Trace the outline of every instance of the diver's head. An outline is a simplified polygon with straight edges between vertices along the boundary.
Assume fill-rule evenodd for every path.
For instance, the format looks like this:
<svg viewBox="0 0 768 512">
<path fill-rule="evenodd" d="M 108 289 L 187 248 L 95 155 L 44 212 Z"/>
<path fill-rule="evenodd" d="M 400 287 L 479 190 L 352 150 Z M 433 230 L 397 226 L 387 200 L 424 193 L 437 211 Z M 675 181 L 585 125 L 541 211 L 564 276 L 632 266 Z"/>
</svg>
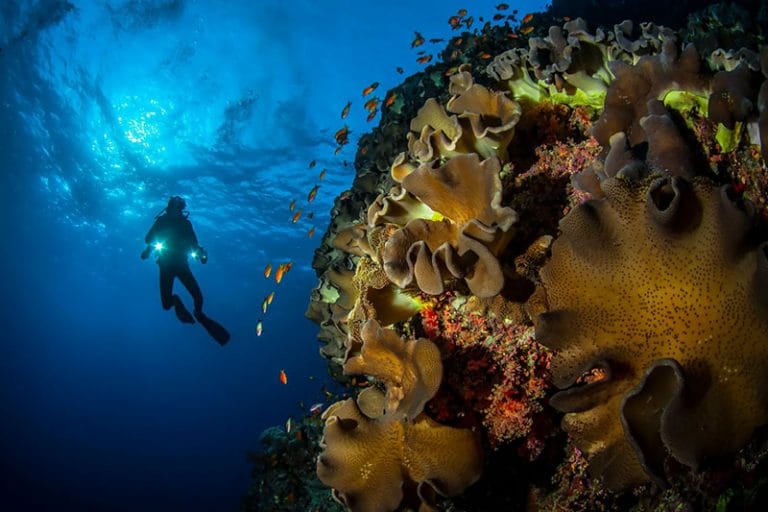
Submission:
<svg viewBox="0 0 768 512">
<path fill-rule="evenodd" d="M 183 211 L 186 207 L 186 202 L 182 197 L 178 196 L 172 196 L 169 200 L 166 209 L 167 212 L 171 214 L 181 215 Z"/>
</svg>

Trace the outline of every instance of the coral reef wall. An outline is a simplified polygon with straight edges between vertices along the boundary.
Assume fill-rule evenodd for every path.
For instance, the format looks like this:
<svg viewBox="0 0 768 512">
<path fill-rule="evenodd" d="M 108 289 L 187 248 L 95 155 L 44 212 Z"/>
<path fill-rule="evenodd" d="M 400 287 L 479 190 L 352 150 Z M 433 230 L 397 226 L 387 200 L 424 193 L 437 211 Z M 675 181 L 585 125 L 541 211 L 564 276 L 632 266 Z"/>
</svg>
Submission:
<svg viewBox="0 0 768 512">
<path fill-rule="evenodd" d="M 768 57 L 761 6 L 742 1 L 725 16 L 724 6 L 689 1 L 653 12 L 671 25 L 611 17 L 630 8 L 593 12 L 595 2 L 568 2 L 569 11 L 592 16 L 564 18 L 564 3 L 554 2 L 551 11 L 519 24 L 487 24 L 452 38 L 439 60 L 392 91 L 401 101 L 384 110 L 380 125 L 360 140 L 353 188 L 335 200 L 332 222 L 313 261 L 319 280 L 306 315 L 320 324 L 319 339 L 332 374 L 348 393 L 307 420 L 314 430 L 316 475 L 336 502 L 351 511 L 438 510 L 755 510 L 768 501 L 768 224 Z M 751 13 L 747 32 L 740 12 Z"/>
</svg>

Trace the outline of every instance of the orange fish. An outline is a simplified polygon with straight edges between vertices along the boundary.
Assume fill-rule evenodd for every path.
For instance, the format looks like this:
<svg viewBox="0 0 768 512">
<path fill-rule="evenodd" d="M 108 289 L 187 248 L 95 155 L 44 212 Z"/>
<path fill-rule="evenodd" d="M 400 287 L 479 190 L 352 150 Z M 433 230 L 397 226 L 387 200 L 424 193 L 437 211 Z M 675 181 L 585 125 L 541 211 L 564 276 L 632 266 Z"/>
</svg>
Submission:
<svg viewBox="0 0 768 512">
<path fill-rule="evenodd" d="M 402 74 L 404 73 L 404 69 L 401 67 L 396 67 L 396 71 L 398 74 Z"/>
<path fill-rule="evenodd" d="M 414 34 L 415 34 L 415 38 L 414 39 L 411 43 L 411 48 L 413 48 L 421 45 L 424 44 L 425 39 L 424 38 L 420 33 L 415 31 Z"/>
<path fill-rule="evenodd" d="M 287 376 L 284 370 L 281 369 L 280 371 L 279 378 L 281 383 L 285 385 L 286 385 L 288 381 Z"/>
<path fill-rule="evenodd" d="M 376 97 L 374 97 L 372 98 L 366 102 L 364 106 L 367 111 L 370 112 L 374 110 L 378 107 L 380 99 Z"/>
<path fill-rule="evenodd" d="M 571 18 L 568 16 L 563 16 L 563 21 L 567 22 L 571 21 Z"/>
<path fill-rule="evenodd" d="M 348 143 L 348 138 L 349 130 L 347 126 L 345 126 L 336 131 L 334 136 L 336 141 L 338 145 L 342 146 Z"/>
<path fill-rule="evenodd" d="M 467 12 L 468 12 L 467 9 L 463 8 L 462 8 L 458 10 L 457 13 L 460 17 L 462 17 L 466 16 Z"/>
<path fill-rule="evenodd" d="M 479 56 L 480 58 L 485 60 L 490 58 L 493 56 L 489 53 L 485 52 Z"/>
<path fill-rule="evenodd" d="M 454 31 L 455 30 L 459 28 L 461 23 L 461 17 L 459 16 L 453 16 L 449 18 L 448 22 Z"/>
<path fill-rule="evenodd" d="M 334 151 L 334 155 L 338 155 L 341 151 L 343 148 L 343 146 L 338 146 Z"/>
<path fill-rule="evenodd" d="M 296 205 L 296 200 L 295 198 L 290 202 L 289 207 L 289 211 L 293 211 Z"/>
<path fill-rule="evenodd" d="M 370 122 L 371 121 L 374 119 L 378 112 L 378 110 L 372 110 L 369 114 L 366 119 L 366 121 Z"/>
<path fill-rule="evenodd" d="M 372 92 L 378 87 L 379 83 L 380 82 L 375 82 L 370 85 L 364 89 L 363 88 L 362 95 L 363 97 L 366 96 Z"/>
<path fill-rule="evenodd" d="M 461 46 L 463 42 L 463 38 L 456 38 L 458 39 L 454 40 L 454 45 L 455 47 L 459 47 Z"/>
<path fill-rule="evenodd" d="M 326 173 L 326 169 L 323 169 L 318 176 L 318 179 L 321 180 L 325 177 Z"/>
<path fill-rule="evenodd" d="M 283 264 L 282 264 L 280 265 L 279 265 L 275 273 L 275 279 L 278 284 L 280 283 L 283 277 L 286 270 Z"/>
<path fill-rule="evenodd" d="M 299 208 L 294 214 L 291 220 L 293 224 L 294 223 L 295 223 L 300 219 L 302 211 Z"/>
<path fill-rule="evenodd" d="M 497 11 L 498 10 L 507 10 L 509 7 L 509 5 L 505 3 L 501 3 L 496 6 Z"/>
<path fill-rule="evenodd" d="M 272 270 L 272 264 L 270 263 L 265 267 L 264 272 L 264 276 L 265 278 L 269 278 L 270 275 Z"/>
<path fill-rule="evenodd" d="M 517 39 L 519 36 L 515 33 L 509 33 L 508 36 L 511 39 Z"/>
<path fill-rule="evenodd" d="M 391 107 L 391 106 L 397 98 L 397 94 L 395 93 L 391 93 L 386 99 L 384 103 L 385 107 Z"/>
<path fill-rule="evenodd" d="M 285 270 L 286 272 L 290 270 L 291 270 L 292 266 L 293 266 L 293 262 L 291 260 L 283 265 L 284 266 L 286 270 Z"/>
<path fill-rule="evenodd" d="M 273 300 L 275 293 L 273 290 L 267 297 L 266 300 L 268 305 L 272 305 L 270 304 L 274 301 Z"/>
<path fill-rule="evenodd" d="M 446 76 L 450 76 L 454 74 L 458 71 L 458 66 L 454 66 L 445 71 L 444 75 Z"/>
<path fill-rule="evenodd" d="M 534 14 L 533 13 L 529 13 L 522 18 L 521 22 L 522 24 L 526 24 L 530 22 L 534 18 Z"/>
<path fill-rule="evenodd" d="M 315 227 L 313 226 L 308 230 L 307 235 L 308 238 L 312 238 L 315 232 Z"/>
<path fill-rule="evenodd" d="M 316 196 L 317 192 L 319 188 L 319 185 L 315 185 L 310 191 L 308 194 L 307 199 L 308 202 L 312 202 Z"/>
<path fill-rule="evenodd" d="M 417 59 L 417 62 L 420 64 L 425 64 L 431 61 L 432 57 L 432 55 L 427 55 Z"/>
<path fill-rule="evenodd" d="M 505 16 L 502 14 L 498 13 L 493 16 L 493 20 L 498 21 L 502 19 L 504 19 Z"/>
<path fill-rule="evenodd" d="M 534 27 L 532 26 L 528 26 L 521 28 L 519 32 L 524 35 L 530 34 L 534 29 Z"/>
<path fill-rule="evenodd" d="M 310 168 L 314 168 L 316 164 L 316 160 L 313 160 L 309 163 L 308 167 Z"/>
<path fill-rule="evenodd" d="M 350 110 L 351 104 L 351 103 L 349 100 L 341 112 L 341 119 L 345 119 L 348 115 Z"/>
</svg>

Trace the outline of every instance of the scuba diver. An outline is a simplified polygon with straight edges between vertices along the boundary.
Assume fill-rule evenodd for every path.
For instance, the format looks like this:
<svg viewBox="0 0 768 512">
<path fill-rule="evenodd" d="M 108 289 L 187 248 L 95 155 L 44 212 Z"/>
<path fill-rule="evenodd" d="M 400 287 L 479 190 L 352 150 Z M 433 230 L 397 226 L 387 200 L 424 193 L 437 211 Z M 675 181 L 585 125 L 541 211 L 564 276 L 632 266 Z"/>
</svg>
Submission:
<svg viewBox="0 0 768 512">
<path fill-rule="evenodd" d="M 163 309 L 167 310 L 173 307 L 179 320 L 184 323 L 195 324 L 195 318 L 222 347 L 229 341 L 230 336 L 226 329 L 203 313 L 203 297 L 199 286 L 188 265 L 188 256 L 198 260 L 205 265 L 208 259 L 207 251 L 199 244 L 191 223 L 188 219 L 189 213 L 185 211 L 186 203 L 180 196 L 174 196 L 169 199 L 167 206 L 155 217 L 155 221 L 145 237 L 146 246 L 141 255 L 141 260 L 146 260 L 154 248 L 157 263 L 160 269 L 160 295 Z M 173 283 L 177 277 L 194 299 L 194 319 L 177 294 L 173 294 Z"/>
</svg>

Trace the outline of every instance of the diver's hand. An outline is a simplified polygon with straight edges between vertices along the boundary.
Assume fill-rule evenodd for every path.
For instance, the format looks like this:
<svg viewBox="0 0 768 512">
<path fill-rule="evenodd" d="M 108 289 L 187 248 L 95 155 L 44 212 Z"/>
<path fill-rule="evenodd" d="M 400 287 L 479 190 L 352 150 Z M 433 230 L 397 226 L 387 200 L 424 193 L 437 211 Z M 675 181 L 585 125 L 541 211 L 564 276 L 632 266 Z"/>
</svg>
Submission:
<svg viewBox="0 0 768 512">
<path fill-rule="evenodd" d="M 206 264 L 208 260 L 208 254 L 206 250 L 203 248 L 201 246 L 199 251 L 200 253 L 200 260 L 202 264 Z"/>
<path fill-rule="evenodd" d="M 149 256 L 151 251 L 151 248 L 148 244 L 142 252 L 140 256 L 142 260 L 146 260 Z"/>
</svg>

